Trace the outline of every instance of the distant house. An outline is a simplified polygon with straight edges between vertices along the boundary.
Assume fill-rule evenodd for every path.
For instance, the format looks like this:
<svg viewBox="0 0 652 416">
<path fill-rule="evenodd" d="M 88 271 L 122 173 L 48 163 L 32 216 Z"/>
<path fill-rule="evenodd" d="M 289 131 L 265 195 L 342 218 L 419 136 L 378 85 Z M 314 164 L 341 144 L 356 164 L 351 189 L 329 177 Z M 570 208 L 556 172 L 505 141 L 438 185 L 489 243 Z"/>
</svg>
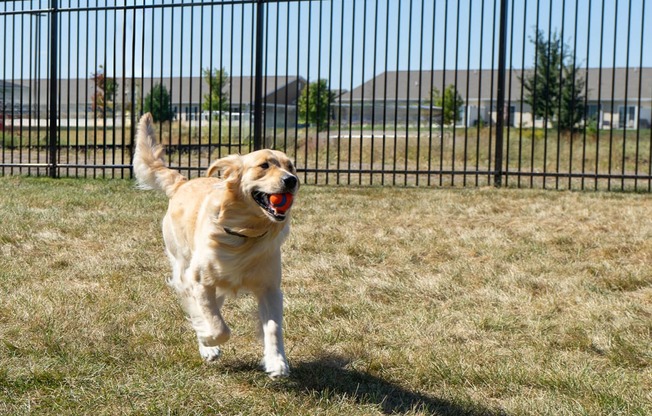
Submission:
<svg viewBox="0 0 652 416">
<path fill-rule="evenodd" d="M 149 93 L 154 85 L 163 84 L 171 95 L 171 104 L 176 119 L 186 122 L 199 121 L 208 116 L 202 109 L 203 97 L 209 93 L 209 86 L 202 77 L 171 78 L 167 77 L 157 78 L 117 78 L 118 87 L 115 98 L 115 114 L 122 114 L 124 110 L 128 112 L 135 106 L 139 108 L 141 102 Z M 267 127 L 291 125 L 296 124 L 296 103 L 302 90 L 308 83 L 301 76 L 265 76 L 262 83 L 263 88 L 262 101 L 265 111 L 265 123 Z M 49 91 L 48 80 L 30 80 L 0 81 L 0 100 L 6 99 L 5 104 L 14 107 L 16 115 L 35 118 L 38 110 L 43 118 L 47 112 Z M 76 119 L 93 118 L 92 97 L 96 92 L 95 85 L 91 79 L 63 79 L 58 81 L 58 105 L 59 113 L 62 118 Z M 254 77 L 231 77 L 228 86 L 224 89 L 230 97 L 230 112 L 248 116 L 255 102 Z M 108 113 L 107 117 L 114 117 Z"/>
<path fill-rule="evenodd" d="M 441 108 L 430 105 L 430 89 L 426 86 L 431 84 L 430 79 L 424 79 L 430 76 L 431 72 L 407 71 L 385 72 L 379 75 L 348 92 L 341 95 L 337 101 L 334 111 L 335 117 L 343 123 L 373 125 L 378 127 L 390 125 L 399 125 L 423 123 L 437 124 L 441 123 Z"/>
<path fill-rule="evenodd" d="M 22 108 L 20 104 L 22 100 L 26 100 L 29 96 L 29 88 L 20 83 L 0 80 L 0 113 L 5 114 L 6 117 L 14 115 L 18 116 L 22 113 Z"/>
<path fill-rule="evenodd" d="M 497 70 L 437 70 L 433 71 L 396 71 L 381 73 L 350 91 L 337 91 L 335 103 L 331 110 L 331 119 L 345 123 L 380 126 L 409 125 L 441 125 L 441 108 L 430 105 L 433 86 L 441 92 L 449 85 L 454 85 L 464 102 L 457 126 L 468 126 L 495 123 L 497 118 Z M 649 128 L 652 123 L 652 68 L 592 68 L 579 70 L 579 74 L 587 80 L 586 119 L 595 121 L 599 129 L 624 128 Z M 202 110 L 203 96 L 209 92 L 208 84 L 200 77 L 117 79 L 119 86 L 116 96 L 115 114 L 124 114 L 139 106 L 155 84 L 162 83 L 170 91 L 175 119 L 186 123 L 201 122 L 212 116 Z M 263 77 L 264 126 L 283 128 L 297 125 L 297 101 L 307 82 L 303 77 L 282 75 Z M 0 109 L 4 108 L 5 117 L 46 118 L 49 89 L 47 80 L 0 80 Z M 91 79 L 58 80 L 58 106 L 60 117 L 71 119 L 93 119 L 92 98 L 96 86 Z M 505 110 L 508 125 L 515 127 L 543 126 L 542 118 L 533 119 L 530 106 L 524 102 L 525 93 L 520 80 L 532 70 L 511 69 L 507 71 Z M 251 117 L 255 100 L 254 77 L 232 77 L 226 89 L 230 98 L 230 115 L 242 119 Z"/>
<path fill-rule="evenodd" d="M 154 84 L 163 84 L 171 94 L 173 112 L 184 121 L 201 120 L 208 116 L 202 109 L 203 97 L 209 93 L 209 86 L 203 78 L 196 77 L 188 78 L 163 78 L 134 79 L 135 96 L 140 97 L 142 88 L 142 96 L 146 96 Z M 301 92 L 307 83 L 302 77 L 290 76 L 268 76 L 263 78 L 262 84 L 263 88 L 262 98 L 265 114 L 265 125 L 269 127 L 275 126 L 282 127 L 288 124 L 294 125 L 296 116 L 296 103 Z M 230 113 L 251 114 L 255 101 L 255 77 L 231 77 L 228 85 L 224 88 L 230 99 Z M 132 90 L 131 79 L 126 79 L 126 96 Z"/>
<path fill-rule="evenodd" d="M 348 122 L 379 125 L 383 123 L 391 124 L 395 122 L 399 124 L 415 123 L 419 117 L 423 118 L 423 106 L 428 106 L 433 86 L 442 92 L 448 85 L 454 85 L 465 103 L 457 124 L 463 126 L 473 126 L 479 123 L 495 123 L 497 115 L 496 107 L 497 71 L 493 70 L 445 70 L 431 71 L 396 71 L 383 73 L 366 82 L 340 98 L 342 121 Z M 649 128 L 652 123 L 652 89 L 652 68 L 591 68 L 578 71 L 587 81 L 587 119 L 595 119 L 600 129 L 621 128 Z M 508 125 L 530 127 L 534 124 L 539 127 L 543 127 L 543 119 L 533 119 L 530 106 L 524 102 L 524 92 L 520 79 L 531 70 L 507 70 L 506 80 Z"/>
</svg>

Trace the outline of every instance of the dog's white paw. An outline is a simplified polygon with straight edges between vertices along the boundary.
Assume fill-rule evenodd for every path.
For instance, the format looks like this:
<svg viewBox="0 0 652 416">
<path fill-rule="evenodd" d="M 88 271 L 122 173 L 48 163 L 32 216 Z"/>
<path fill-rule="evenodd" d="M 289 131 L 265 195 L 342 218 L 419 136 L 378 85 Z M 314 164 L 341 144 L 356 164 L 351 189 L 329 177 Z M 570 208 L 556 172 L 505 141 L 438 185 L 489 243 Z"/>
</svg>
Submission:
<svg viewBox="0 0 652 416">
<path fill-rule="evenodd" d="M 202 358 L 208 363 L 216 361 L 220 356 L 221 355 L 221 351 L 219 347 L 218 346 L 206 347 L 208 346 L 199 345 L 199 351 Z"/>
<path fill-rule="evenodd" d="M 288 377 L 290 372 L 288 364 L 285 358 L 281 354 L 276 356 L 268 357 L 264 358 L 262 363 L 264 370 L 268 373 L 269 377 L 273 379 L 277 379 L 281 378 Z"/>
</svg>

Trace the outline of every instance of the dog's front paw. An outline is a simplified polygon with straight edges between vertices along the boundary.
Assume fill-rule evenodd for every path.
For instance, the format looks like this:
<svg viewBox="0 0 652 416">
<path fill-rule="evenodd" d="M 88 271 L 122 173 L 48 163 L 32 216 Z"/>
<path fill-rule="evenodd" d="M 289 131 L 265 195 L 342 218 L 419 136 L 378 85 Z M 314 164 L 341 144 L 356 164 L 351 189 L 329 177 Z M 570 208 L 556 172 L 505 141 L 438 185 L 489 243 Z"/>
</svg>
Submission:
<svg viewBox="0 0 652 416">
<path fill-rule="evenodd" d="M 290 372 L 288 364 L 285 358 L 281 355 L 276 355 L 278 356 L 266 357 L 264 358 L 262 363 L 264 370 L 268 373 L 269 377 L 273 379 L 277 379 L 281 378 L 288 377 Z"/>
<path fill-rule="evenodd" d="M 221 349 L 217 346 L 208 347 L 200 344 L 199 347 L 199 351 L 202 358 L 208 363 L 216 361 L 221 355 Z"/>
</svg>

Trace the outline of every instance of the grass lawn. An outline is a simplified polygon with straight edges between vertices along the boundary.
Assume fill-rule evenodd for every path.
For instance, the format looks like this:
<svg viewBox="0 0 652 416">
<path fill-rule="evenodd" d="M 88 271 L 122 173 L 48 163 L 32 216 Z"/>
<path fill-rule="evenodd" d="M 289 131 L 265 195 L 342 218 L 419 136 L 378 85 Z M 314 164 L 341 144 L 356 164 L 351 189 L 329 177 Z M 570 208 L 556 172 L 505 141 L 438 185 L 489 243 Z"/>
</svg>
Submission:
<svg viewBox="0 0 652 416">
<path fill-rule="evenodd" d="M 159 228 L 167 204 L 162 194 L 135 190 L 129 180 L 49 180 L 0 176 L 0 414 L 113 415 L 125 414 L 368 415 L 399 413 L 457 415 L 569 415 L 652 414 L 652 195 L 629 193 L 590 193 L 526 190 L 302 187 L 294 209 L 293 231 L 284 248 L 285 335 L 292 375 L 287 380 L 273 382 L 257 367 L 262 351 L 255 334 L 255 302 L 249 295 L 227 301 L 223 312 L 234 333 L 218 363 L 206 366 L 199 357 L 194 336 L 164 278 L 170 273 Z"/>
</svg>

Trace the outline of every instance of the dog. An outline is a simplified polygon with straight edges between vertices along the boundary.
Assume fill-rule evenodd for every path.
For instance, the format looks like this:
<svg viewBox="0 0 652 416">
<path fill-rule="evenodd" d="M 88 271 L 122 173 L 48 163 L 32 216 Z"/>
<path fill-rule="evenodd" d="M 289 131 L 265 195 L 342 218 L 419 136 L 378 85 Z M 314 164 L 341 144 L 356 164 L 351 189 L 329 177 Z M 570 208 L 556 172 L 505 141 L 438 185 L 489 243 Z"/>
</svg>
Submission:
<svg viewBox="0 0 652 416">
<path fill-rule="evenodd" d="M 230 338 L 230 330 L 222 317 L 221 310 L 226 296 L 244 292 L 252 293 L 258 300 L 258 312 L 264 348 L 262 366 L 271 378 L 288 377 L 289 371 L 282 335 L 283 299 L 281 288 L 281 246 L 289 233 L 292 200 L 299 190 L 299 182 L 293 162 L 283 152 L 272 150 L 260 150 L 244 155 L 231 155 L 218 159 L 209 166 L 205 177 L 189 180 L 175 170 L 166 167 L 163 155 L 165 149 L 156 141 L 152 115 L 148 113 L 140 118 L 133 164 L 134 174 L 140 188 L 162 190 L 169 199 L 168 210 L 162 221 L 162 230 L 167 254 L 172 266 L 172 274 L 167 283 L 177 292 L 181 304 L 197 336 L 200 355 L 207 362 L 216 361 L 221 354 L 220 346 Z M 280 194 L 284 197 L 282 206 L 274 203 Z M 219 171 L 221 178 L 213 177 Z"/>
</svg>

